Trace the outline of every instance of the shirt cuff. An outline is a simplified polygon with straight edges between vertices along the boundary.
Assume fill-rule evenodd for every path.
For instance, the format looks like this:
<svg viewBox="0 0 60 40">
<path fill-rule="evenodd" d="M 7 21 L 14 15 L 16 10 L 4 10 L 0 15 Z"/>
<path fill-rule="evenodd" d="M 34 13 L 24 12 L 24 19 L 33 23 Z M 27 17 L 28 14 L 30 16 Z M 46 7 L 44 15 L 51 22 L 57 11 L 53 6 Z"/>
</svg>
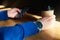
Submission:
<svg viewBox="0 0 60 40">
<path fill-rule="evenodd" d="M 0 11 L 0 20 L 8 20 L 9 19 L 7 14 L 7 10 L 3 11 Z"/>
</svg>

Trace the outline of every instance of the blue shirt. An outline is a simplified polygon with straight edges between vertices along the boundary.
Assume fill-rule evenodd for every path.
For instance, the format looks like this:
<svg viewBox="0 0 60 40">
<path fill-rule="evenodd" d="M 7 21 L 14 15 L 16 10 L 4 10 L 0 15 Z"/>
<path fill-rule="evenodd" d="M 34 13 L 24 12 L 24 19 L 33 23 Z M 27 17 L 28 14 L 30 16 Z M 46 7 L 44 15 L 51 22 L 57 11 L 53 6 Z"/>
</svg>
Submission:
<svg viewBox="0 0 60 40">
<path fill-rule="evenodd" d="M 33 35 L 39 32 L 38 31 L 37 25 L 35 25 L 31 20 L 30 22 L 20 23 L 22 24 L 17 24 L 13 26 L 9 27 L 4 27 L 0 28 L 0 40 L 23 40 L 23 39 Z M 8 20 L 9 19 L 7 15 L 7 11 L 1 11 L 0 14 L 0 21 L 3 20 Z"/>
</svg>

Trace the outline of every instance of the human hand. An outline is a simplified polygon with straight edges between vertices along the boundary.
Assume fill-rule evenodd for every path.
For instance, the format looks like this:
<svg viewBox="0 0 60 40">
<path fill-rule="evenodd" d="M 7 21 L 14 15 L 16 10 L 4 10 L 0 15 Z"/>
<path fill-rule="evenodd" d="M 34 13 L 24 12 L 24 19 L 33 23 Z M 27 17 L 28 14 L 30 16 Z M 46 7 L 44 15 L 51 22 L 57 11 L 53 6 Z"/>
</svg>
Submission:
<svg viewBox="0 0 60 40">
<path fill-rule="evenodd" d="M 54 26 L 56 19 L 55 20 L 55 15 L 53 15 L 51 16 L 42 18 L 41 21 L 39 18 L 38 22 L 39 20 L 43 25 L 43 26 L 42 30 L 46 30 Z"/>
<path fill-rule="evenodd" d="M 7 13 L 8 17 L 13 18 L 19 13 L 17 12 L 21 12 L 21 9 L 15 8 L 12 9 L 7 11 Z"/>
</svg>

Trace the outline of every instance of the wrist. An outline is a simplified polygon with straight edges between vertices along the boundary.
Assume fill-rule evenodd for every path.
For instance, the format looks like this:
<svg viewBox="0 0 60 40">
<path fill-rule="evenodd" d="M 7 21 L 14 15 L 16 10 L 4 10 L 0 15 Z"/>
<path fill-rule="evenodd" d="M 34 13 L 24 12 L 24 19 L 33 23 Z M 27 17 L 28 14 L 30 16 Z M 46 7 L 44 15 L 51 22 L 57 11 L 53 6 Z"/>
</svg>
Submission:
<svg viewBox="0 0 60 40">
<path fill-rule="evenodd" d="M 40 31 L 42 30 L 43 26 L 43 25 L 40 21 L 36 21 L 33 23 L 35 23 Z"/>
<path fill-rule="evenodd" d="M 7 10 L 7 16 L 10 17 L 9 14 L 10 14 L 10 10 Z"/>
</svg>

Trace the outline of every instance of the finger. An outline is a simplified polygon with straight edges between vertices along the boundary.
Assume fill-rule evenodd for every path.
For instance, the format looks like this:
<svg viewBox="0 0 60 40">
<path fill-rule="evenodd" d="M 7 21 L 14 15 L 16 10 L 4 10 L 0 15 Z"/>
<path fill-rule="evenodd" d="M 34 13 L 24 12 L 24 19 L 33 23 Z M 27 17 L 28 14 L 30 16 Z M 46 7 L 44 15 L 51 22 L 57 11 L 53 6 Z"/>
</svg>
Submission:
<svg viewBox="0 0 60 40">
<path fill-rule="evenodd" d="M 53 15 L 49 17 L 48 16 L 47 20 L 51 20 L 54 19 L 55 21 L 55 15 Z"/>
<path fill-rule="evenodd" d="M 52 18 L 52 17 L 47 20 L 48 21 L 55 21 L 55 18 Z"/>
<path fill-rule="evenodd" d="M 13 16 L 13 18 L 19 13 L 17 12 L 15 12 Z"/>
<path fill-rule="evenodd" d="M 21 12 L 21 9 L 15 8 L 12 9 L 16 11 L 18 12 Z"/>
<path fill-rule="evenodd" d="M 42 19 L 46 21 L 52 18 L 53 17 L 54 17 L 54 16 L 55 15 L 46 17 L 42 18 Z"/>
<path fill-rule="evenodd" d="M 17 9 L 15 10 L 21 13 L 21 9 Z"/>
</svg>

